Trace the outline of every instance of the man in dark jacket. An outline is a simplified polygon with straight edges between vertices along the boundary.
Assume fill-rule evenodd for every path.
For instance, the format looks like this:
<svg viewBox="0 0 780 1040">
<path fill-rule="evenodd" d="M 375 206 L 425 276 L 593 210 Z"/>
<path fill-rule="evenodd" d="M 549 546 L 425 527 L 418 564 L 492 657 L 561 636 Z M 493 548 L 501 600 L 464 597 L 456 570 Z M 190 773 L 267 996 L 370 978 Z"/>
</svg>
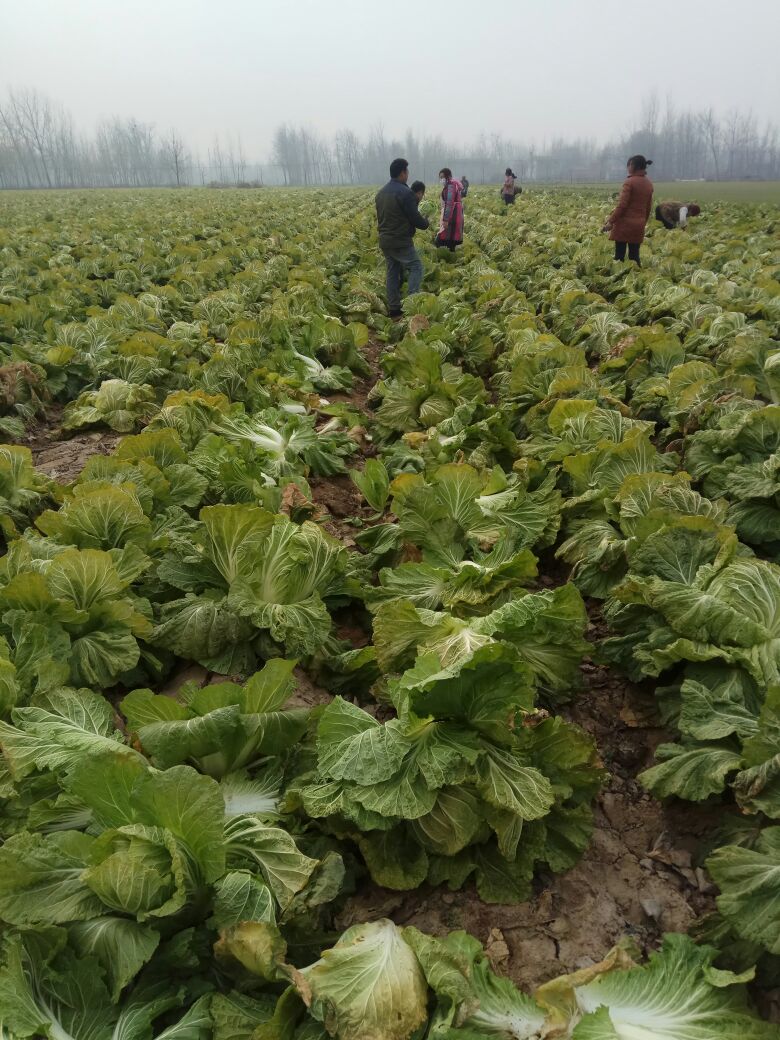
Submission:
<svg viewBox="0 0 780 1040">
<path fill-rule="evenodd" d="M 419 292 L 423 273 L 422 262 L 413 244 L 413 238 L 416 228 L 427 229 L 430 222 L 419 213 L 417 197 L 408 186 L 408 163 L 405 159 L 397 158 L 390 165 L 390 180 L 375 196 L 379 234 L 379 243 L 386 260 L 386 284 L 388 311 L 391 317 L 398 317 L 402 314 L 400 290 L 402 273 L 405 268 L 408 272 L 408 295 Z"/>
</svg>

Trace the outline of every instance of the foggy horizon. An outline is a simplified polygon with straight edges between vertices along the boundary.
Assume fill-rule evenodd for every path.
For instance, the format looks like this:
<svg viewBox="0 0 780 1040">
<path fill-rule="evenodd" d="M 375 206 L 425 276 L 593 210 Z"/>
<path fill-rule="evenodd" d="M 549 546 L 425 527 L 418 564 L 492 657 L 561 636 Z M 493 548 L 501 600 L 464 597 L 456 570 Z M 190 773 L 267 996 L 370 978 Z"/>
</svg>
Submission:
<svg viewBox="0 0 780 1040">
<path fill-rule="evenodd" d="M 464 146 L 495 134 L 541 147 L 556 138 L 597 140 L 601 145 L 626 132 L 650 95 L 656 97 L 662 113 L 669 98 L 674 107 L 749 113 L 761 124 L 777 121 L 780 96 L 780 64 L 776 59 L 776 41 L 780 33 L 780 5 L 763 0 L 744 0 L 735 19 L 733 5 L 717 0 L 706 5 L 689 0 L 655 3 L 646 21 L 617 0 L 591 5 L 562 0 L 544 7 L 529 2 L 488 10 L 465 0 L 400 8 L 370 0 L 341 0 L 329 7 L 309 0 L 287 5 L 277 0 L 231 0 L 218 9 L 202 0 L 171 0 L 162 6 L 142 0 L 131 5 L 82 0 L 61 5 L 52 0 L 31 0 L 22 8 L 3 0 L 0 4 L 0 89 L 34 89 L 71 113 L 78 132 L 90 133 L 105 120 L 133 118 L 164 133 L 174 128 L 193 151 L 204 156 L 215 141 L 241 146 L 248 159 L 259 162 L 271 157 L 273 132 L 282 123 L 298 124 L 328 138 L 347 127 L 363 138 L 380 125 L 388 139 L 433 135 Z"/>
</svg>

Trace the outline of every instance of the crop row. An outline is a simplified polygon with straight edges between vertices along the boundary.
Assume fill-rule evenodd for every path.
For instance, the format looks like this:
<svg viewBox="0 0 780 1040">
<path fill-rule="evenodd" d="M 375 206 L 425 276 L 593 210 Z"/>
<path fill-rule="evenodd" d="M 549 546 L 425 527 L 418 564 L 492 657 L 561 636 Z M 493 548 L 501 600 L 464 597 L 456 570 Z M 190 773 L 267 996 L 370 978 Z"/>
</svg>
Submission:
<svg viewBox="0 0 780 1040">
<path fill-rule="evenodd" d="M 770 210 L 715 212 L 690 235 L 653 236 L 642 271 L 612 264 L 596 231 L 603 215 L 578 195 L 538 196 L 509 213 L 488 195 L 472 199 L 463 255 L 442 257 L 427 248 L 428 280 L 396 326 L 384 316 L 369 197 L 364 193 L 275 193 L 257 209 L 250 194 L 62 196 L 55 221 L 45 196 L 15 198 L 0 244 L 0 437 L 0 524 L 7 550 L 0 560 L 1 921 L 5 922 L 0 1014 L 10 1036 L 324 1038 L 627 1036 L 650 1016 L 657 1037 L 777 1036 L 750 1011 L 743 988 L 757 970 L 765 987 L 777 977 L 780 843 L 780 368 L 778 286 Z M 534 874 L 569 869 L 587 846 L 603 768 L 591 738 L 564 717 L 587 653 L 655 686 L 660 715 L 673 735 L 640 779 L 655 796 L 724 801 L 724 824 L 705 861 L 721 893 L 699 937 L 670 936 L 647 967 L 634 967 L 629 949 L 527 996 L 493 974 L 478 944 L 462 932 L 441 940 L 382 921 L 355 926 L 334 944 L 333 914 L 367 878 L 390 889 L 473 883 L 485 903 L 532 899 Z M 24 430 L 58 409 L 64 432 L 107 428 L 123 435 L 110 455 L 92 455 L 75 481 L 61 486 L 35 469 Z M 365 504 L 337 529 L 323 521 L 315 486 L 349 473 Z M 300 707 L 297 664 L 334 696 L 324 705 Z M 596 651 L 586 642 L 587 612 L 598 605 L 611 630 Z M 189 661 L 214 678 L 162 691 Z M 370 381 L 377 345 L 381 370 L 363 408 L 354 389 Z M 569 580 L 541 584 L 556 555 Z M 345 615 L 365 630 L 366 640 L 345 639 Z"/>
</svg>

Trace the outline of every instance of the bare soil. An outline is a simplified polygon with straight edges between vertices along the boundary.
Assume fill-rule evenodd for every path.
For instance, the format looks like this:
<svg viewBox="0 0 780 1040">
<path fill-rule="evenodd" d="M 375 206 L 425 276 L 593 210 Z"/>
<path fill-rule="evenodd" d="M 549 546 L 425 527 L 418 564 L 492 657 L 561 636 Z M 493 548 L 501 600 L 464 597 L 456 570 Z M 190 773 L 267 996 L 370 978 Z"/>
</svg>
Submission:
<svg viewBox="0 0 780 1040">
<path fill-rule="evenodd" d="M 313 500 L 318 512 L 317 518 L 325 530 L 343 542 L 350 550 L 355 546 L 353 537 L 355 526 L 345 521 L 356 518 L 364 522 L 371 520 L 373 513 L 348 475 L 338 475 L 331 477 L 308 477 Z M 370 374 L 355 381 L 351 392 L 329 394 L 328 399 L 333 403 L 343 402 L 348 404 L 368 417 L 369 412 L 367 400 L 371 390 L 381 375 L 378 358 L 385 349 L 384 344 L 372 339 L 363 351 L 363 356 L 370 368 Z M 350 468 L 362 470 L 365 459 L 376 454 L 376 450 L 367 434 L 364 426 L 350 431 L 357 447 L 356 453 L 349 461 Z"/>
<path fill-rule="evenodd" d="M 370 393 L 377 380 L 381 377 L 381 371 L 379 365 L 379 357 L 387 349 L 386 345 L 375 339 L 371 339 L 361 352 L 363 358 L 369 366 L 370 372 L 367 376 L 354 380 L 352 389 L 348 392 L 332 392 L 327 395 L 328 399 L 333 403 L 340 401 L 347 402 L 359 410 L 365 411 L 367 407 L 367 400 Z"/>
<path fill-rule="evenodd" d="M 122 435 L 108 430 L 88 432 L 69 437 L 60 429 L 61 406 L 53 405 L 48 408 L 47 420 L 31 429 L 25 443 L 32 450 L 33 461 L 37 468 L 48 476 L 64 484 L 72 483 L 79 475 L 88 459 L 95 454 L 111 454 Z"/>
<path fill-rule="evenodd" d="M 332 696 L 328 691 L 317 685 L 308 674 L 298 667 L 293 671 L 298 684 L 293 695 L 284 707 L 291 708 L 311 708 L 322 704 L 326 704 L 332 700 Z"/>
<path fill-rule="evenodd" d="M 329 477 L 310 477 L 309 482 L 312 492 L 313 500 L 323 514 L 327 514 L 337 520 L 342 520 L 349 517 L 354 517 L 370 511 L 366 509 L 361 495 L 348 475 L 337 475 Z M 358 467 L 356 458 L 354 469 Z"/>
</svg>

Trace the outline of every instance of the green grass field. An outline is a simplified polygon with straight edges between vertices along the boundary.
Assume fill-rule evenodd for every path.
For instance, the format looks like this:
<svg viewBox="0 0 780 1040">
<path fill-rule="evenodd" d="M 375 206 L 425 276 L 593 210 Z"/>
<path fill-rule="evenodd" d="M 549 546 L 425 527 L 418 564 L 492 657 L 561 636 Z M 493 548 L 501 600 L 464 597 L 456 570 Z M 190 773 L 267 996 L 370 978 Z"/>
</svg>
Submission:
<svg viewBox="0 0 780 1040">
<path fill-rule="evenodd" d="M 780 181 L 750 181 L 716 182 L 681 181 L 683 182 L 656 182 L 655 187 L 655 196 L 659 197 L 694 199 L 699 202 L 706 201 L 732 201 L 742 203 L 780 203 Z"/>
<path fill-rule="evenodd" d="M 780 204 L 780 181 L 732 181 L 728 182 L 676 181 L 670 182 L 654 181 L 655 199 L 695 200 L 700 203 L 715 202 L 727 202 L 765 204 Z M 580 192 L 589 189 L 599 192 L 615 192 L 619 185 L 611 184 L 561 185 L 559 187 Z M 533 191 L 544 190 L 554 186 L 532 184 L 527 186 L 527 190 Z"/>
<path fill-rule="evenodd" d="M 656 200 L 664 198 L 702 202 L 727 202 L 765 204 L 780 204 L 780 181 L 741 181 L 721 182 L 687 181 L 666 182 L 656 181 L 654 185 Z M 524 194 L 555 190 L 592 193 L 610 196 L 619 190 L 619 182 L 579 184 L 545 184 L 532 182 L 524 186 Z M 289 190 L 304 192 L 315 190 L 343 193 L 356 189 L 350 186 L 323 186 L 315 188 L 273 186 L 262 189 L 264 193 Z M 0 198 L 10 202 L 16 198 L 39 194 L 15 190 L 0 192 Z M 96 191 L 115 195 L 138 190 L 121 188 L 115 189 L 105 188 Z M 473 184 L 472 195 L 494 187 L 490 185 Z M 62 194 L 71 195 L 76 192 L 65 188 Z M 86 189 L 76 189 L 76 191 L 89 191 Z M 166 191 L 171 189 L 152 189 Z"/>
</svg>

